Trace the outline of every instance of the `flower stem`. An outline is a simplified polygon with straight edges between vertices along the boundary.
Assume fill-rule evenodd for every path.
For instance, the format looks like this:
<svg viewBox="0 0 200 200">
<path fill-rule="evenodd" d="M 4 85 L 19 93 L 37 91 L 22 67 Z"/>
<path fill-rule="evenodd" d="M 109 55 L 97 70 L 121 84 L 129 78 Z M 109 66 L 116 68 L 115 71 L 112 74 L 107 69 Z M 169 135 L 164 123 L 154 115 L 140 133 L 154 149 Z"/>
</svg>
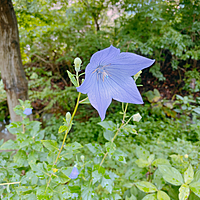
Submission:
<svg viewBox="0 0 200 200">
<path fill-rule="evenodd" d="M 125 110 L 123 110 L 123 117 L 122 122 L 116 133 L 112 139 L 111 141 L 113 142 L 117 136 L 119 132 L 124 125 L 125 117 L 126 117 L 126 113 L 128 106 L 128 102 L 125 107 Z M 104 155 L 104 156 L 100 164 L 101 167 L 103 163 L 108 154 L 108 153 L 107 151 Z"/>
<path fill-rule="evenodd" d="M 60 155 L 65 143 L 65 141 L 69 132 L 69 128 L 68 128 L 65 133 L 65 135 L 60 149 L 55 161 L 54 165 L 56 165 L 58 161 Z M 75 108 L 71 117 L 71 119 L 69 123 L 71 125 L 73 119 L 76 113 L 78 107 L 81 94 L 80 92 L 78 95 L 78 96 Z M 51 173 L 46 189 L 45 192 L 45 194 L 50 184 L 52 175 Z"/>
<path fill-rule="evenodd" d="M 1 183 L 0 185 L 7 185 L 16 184 L 20 184 L 20 182 L 12 182 L 10 183 Z"/>
</svg>

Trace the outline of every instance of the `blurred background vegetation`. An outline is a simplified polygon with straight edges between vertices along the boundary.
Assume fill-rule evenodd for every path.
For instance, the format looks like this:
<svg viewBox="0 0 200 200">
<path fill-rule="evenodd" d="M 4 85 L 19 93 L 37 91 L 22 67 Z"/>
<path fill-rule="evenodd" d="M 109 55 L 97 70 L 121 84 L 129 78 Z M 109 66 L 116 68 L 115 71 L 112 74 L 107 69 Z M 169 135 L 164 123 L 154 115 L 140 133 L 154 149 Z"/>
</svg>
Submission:
<svg viewBox="0 0 200 200">
<path fill-rule="evenodd" d="M 144 86 L 139 88 L 145 101 L 145 105 L 132 105 L 132 110 L 139 111 L 143 117 L 144 124 L 139 125 L 142 131 L 147 121 L 154 121 L 152 128 L 162 127 L 159 123 L 164 123 L 163 127 L 174 126 L 170 129 L 174 138 L 181 137 L 182 133 L 178 133 L 178 128 L 185 128 L 186 136 L 191 140 L 197 141 L 200 136 L 200 131 L 196 133 L 200 125 L 193 122 L 200 116 L 200 61 L 200 1 L 194 0 L 98 0 L 13 0 L 19 28 L 22 59 L 29 84 L 29 98 L 32 102 L 34 118 L 41 121 L 48 131 L 49 137 L 53 137 L 62 122 L 62 116 L 73 108 L 76 97 L 75 89 L 71 84 L 67 75 L 67 70 L 74 72 L 73 59 L 79 56 L 83 61 L 82 73 L 89 62 L 92 54 L 111 45 L 120 48 L 122 52 L 132 52 L 157 60 L 153 67 L 144 70 L 141 77 L 137 83 Z M 88 105 L 82 105 L 76 118 L 78 125 L 73 130 L 81 139 L 88 137 L 88 140 L 98 140 L 100 136 L 96 123 L 99 119 L 97 112 Z M 6 103 L 6 98 L 2 83 L 0 81 L 0 120 L 9 119 L 9 115 Z M 114 102 L 108 111 L 107 118 L 114 120 L 119 114 L 121 107 L 118 102 Z M 82 123 L 87 126 L 84 133 L 78 135 Z M 191 130 L 191 126 L 197 126 Z M 148 135 L 152 134 L 145 130 Z"/>
</svg>

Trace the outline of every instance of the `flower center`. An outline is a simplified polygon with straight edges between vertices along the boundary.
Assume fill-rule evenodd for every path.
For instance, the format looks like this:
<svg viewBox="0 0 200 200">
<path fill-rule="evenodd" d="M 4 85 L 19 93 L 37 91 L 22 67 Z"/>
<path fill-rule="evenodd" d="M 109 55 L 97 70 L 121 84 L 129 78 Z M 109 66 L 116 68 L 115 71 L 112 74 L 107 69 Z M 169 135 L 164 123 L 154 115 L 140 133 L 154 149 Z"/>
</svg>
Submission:
<svg viewBox="0 0 200 200">
<path fill-rule="evenodd" d="M 108 65 L 104 65 L 103 67 L 103 65 L 99 65 L 93 72 L 94 74 L 96 71 L 97 76 L 97 80 L 101 79 L 102 80 L 104 81 L 104 79 L 109 77 L 109 73 L 106 71 L 106 67 L 110 65 L 109 63 Z"/>
</svg>

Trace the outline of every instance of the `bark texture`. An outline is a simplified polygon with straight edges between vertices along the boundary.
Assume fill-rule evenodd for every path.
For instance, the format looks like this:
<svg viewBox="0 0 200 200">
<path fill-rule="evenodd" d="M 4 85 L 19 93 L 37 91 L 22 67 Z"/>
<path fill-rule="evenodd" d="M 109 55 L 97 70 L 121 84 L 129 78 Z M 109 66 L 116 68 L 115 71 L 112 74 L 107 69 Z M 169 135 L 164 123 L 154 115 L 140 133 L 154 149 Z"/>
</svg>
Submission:
<svg viewBox="0 0 200 200">
<path fill-rule="evenodd" d="M 1 75 L 7 95 L 7 100 L 9 108 L 10 115 L 11 117 L 11 121 L 19 121 L 21 120 L 19 116 L 17 116 L 13 110 L 14 107 L 19 104 L 18 99 L 25 100 L 28 98 L 28 84 L 25 75 L 24 69 L 22 64 L 20 51 L 19 36 L 16 16 L 13 7 L 12 0 L 0 0 L 0 67 Z"/>
</svg>

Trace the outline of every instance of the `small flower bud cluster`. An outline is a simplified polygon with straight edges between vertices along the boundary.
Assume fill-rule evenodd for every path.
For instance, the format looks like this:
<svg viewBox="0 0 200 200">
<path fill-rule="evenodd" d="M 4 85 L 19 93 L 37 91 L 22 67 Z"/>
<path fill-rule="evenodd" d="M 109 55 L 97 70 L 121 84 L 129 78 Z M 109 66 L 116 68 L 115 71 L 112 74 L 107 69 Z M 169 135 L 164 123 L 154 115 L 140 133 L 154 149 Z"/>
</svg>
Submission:
<svg viewBox="0 0 200 200">
<path fill-rule="evenodd" d="M 80 58 L 78 57 L 77 56 L 74 60 L 75 67 L 75 71 L 78 73 L 80 70 L 81 64 L 82 62 Z"/>
</svg>

